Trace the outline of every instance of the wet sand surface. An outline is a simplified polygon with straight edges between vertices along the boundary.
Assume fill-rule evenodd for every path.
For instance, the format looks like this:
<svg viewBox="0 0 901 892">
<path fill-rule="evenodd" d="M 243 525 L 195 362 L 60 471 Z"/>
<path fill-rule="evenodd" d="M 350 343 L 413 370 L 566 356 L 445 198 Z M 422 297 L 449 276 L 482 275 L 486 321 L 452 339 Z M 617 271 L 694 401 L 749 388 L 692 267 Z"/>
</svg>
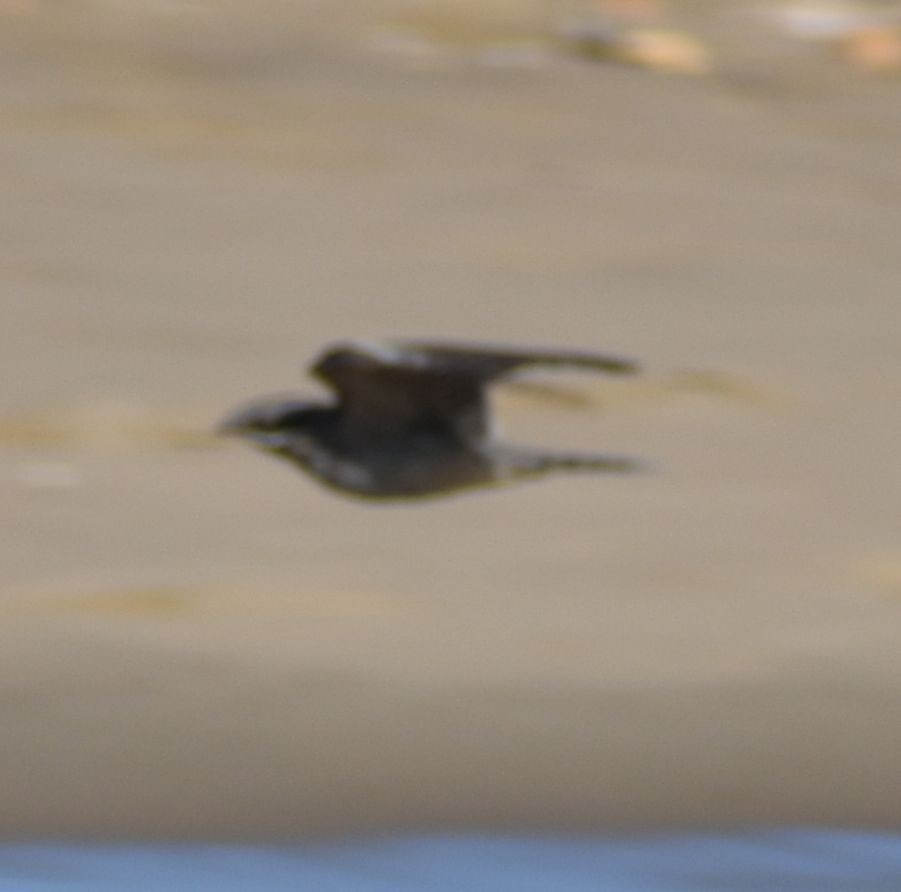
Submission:
<svg viewBox="0 0 901 892">
<path fill-rule="evenodd" d="M 901 327 L 901 80 L 846 72 L 724 40 L 721 74 L 679 78 L 551 54 L 530 65 L 496 65 L 466 42 L 409 53 L 384 50 L 384 30 L 411 13 L 409 3 L 265 4 L 253 7 L 108 4 L 4 7 L 0 40 L 0 164 L 4 173 L 0 273 L 6 321 L 0 380 L 0 494 L 6 519 L 0 545 L 0 833 L 5 837 L 252 839 L 396 830 L 718 827 L 753 823 L 895 827 L 901 798 L 901 542 L 899 538 Z M 634 478 L 560 478 L 511 490 L 398 507 L 372 507 L 335 497 L 285 468 L 208 436 L 215 419 L 250 395 L 293 388 L 310 354 L 336 337 L 437 336 L 611 350 L 643 361 L 644 379 L 614 384 L 571 378 L 587 405 L 579 411 L 510 389 L 498 401 L 508 436 L 526 441 L 647 456 L 655 470 Z M 472 5 L 468 35 L 489 29 Z M 685 5 L 700 23 L 707 3 Z"/>
</svg>

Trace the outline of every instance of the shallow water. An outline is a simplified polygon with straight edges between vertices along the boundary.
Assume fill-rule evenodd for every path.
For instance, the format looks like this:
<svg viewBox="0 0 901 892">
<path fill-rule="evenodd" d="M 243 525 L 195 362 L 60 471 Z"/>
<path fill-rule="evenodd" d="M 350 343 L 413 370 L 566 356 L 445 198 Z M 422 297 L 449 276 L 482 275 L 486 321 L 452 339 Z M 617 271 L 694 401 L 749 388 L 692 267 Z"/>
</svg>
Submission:
<svg viewBox="0 0 901 892">
<path fill-rule="evenodd" d="M 340 843 L 287 846 L 199 845 L 98 845 L 8 844 L 0 847 L 0 891 L 5 892 L 98 892 L 128 890 L 145 892 L 285 890 L 314 889 L 324 892 L 373 892 L 429 889 L 433 892 L 558 890 L 562 892 L 676 892 L 682 890 L 739 890 L 743 892 L 894 892 L 901 887 L 901 835 L 791 830 L 727 835 L 680 835 L 609 838 L 545 838 L 412 837 Z"/>
</svg>

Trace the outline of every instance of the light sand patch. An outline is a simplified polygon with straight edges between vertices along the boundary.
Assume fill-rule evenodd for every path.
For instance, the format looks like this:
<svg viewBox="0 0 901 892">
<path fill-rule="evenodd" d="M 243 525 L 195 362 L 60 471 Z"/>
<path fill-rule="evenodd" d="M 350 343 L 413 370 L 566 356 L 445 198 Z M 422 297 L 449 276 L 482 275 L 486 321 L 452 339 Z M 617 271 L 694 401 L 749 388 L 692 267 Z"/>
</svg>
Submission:
<svg viewBox="0 0 901 892">
<path fill-rule="evenodd" d="M 74 584 L 70 590 L 41 588 L 7 593 L 0 600 L 0 616 L 25 618 L 64 616 L 68 613 L 126 619 L 155 619 L 248 621 L 254 619 L 283 617 L 331 620 L 367 620 L 394 615 L 410 607 L 404 599 L 378 592 L 350 591 L 313 592 L 258 584 L 244 586 L 224 585 L 179 585 L 103 587 L 94 589 Z"/>
<path fill-rule="evenodd" d="M 213 422 L 183 410 L 155 408 L 134 400 L 97 396 L 90 396 L 59 405 L 21 410 L 0 415 L 0 446 L 89 451 L 115 451 L 141 449 L 200 449 L 214 447 L 219 441 L 212 429 Z"/>
<path fill-rule="evenodd" d="M 901 596 L 901 553 L 890 554 L 884 553 L 870 555 L 856 562 L 854 566 L 854 576 L 863 581 L 871 588 L 875 588 L 893 597 Z"/>
</svg>

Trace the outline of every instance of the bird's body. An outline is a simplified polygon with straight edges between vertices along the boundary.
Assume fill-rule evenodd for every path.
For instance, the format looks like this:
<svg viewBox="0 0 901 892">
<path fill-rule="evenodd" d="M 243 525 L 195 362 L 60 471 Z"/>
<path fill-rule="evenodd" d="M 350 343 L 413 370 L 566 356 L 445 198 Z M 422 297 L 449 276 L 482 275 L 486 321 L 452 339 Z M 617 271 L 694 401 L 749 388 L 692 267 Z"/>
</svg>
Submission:
<svg viewBox="0 0 901 892">
<path fill-rule="evenodd" d="M 390 499 L 430 496 L 542 475 L 553 470 L 627 471 L 632 467 L 630 460 L 599 455 L 576 455 L 551 453 L 501 444 L 493 435 L 486 390 L 491 383 L 526 365 L 552 365 L 624 373 L 636 370 L 625 360 L 587 353 L 514 350 L 428 343 L 405 343 L 383 347 L 357 343 L 339 345 L 326 351 L 312 367 L 312 372 L 337 392 L 338 400 L 330 405 L 278 398 L 259 400 L 233 414 L 222 425 L 223 431 L 245 437 L 264 450 L 291 461 L 333 489 L 364 497 Z"/>
</svg>

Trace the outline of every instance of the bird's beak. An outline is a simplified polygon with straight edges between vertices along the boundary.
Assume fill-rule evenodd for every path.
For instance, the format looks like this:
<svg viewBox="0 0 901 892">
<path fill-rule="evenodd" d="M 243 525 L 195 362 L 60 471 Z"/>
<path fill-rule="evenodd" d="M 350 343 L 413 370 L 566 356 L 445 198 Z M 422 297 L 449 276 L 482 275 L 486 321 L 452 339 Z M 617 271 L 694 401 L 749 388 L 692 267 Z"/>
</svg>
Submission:
<svg viewBox="0 0 901 892">
<path fill-rule="evenodd" d="M 259 403 L 241 408 L 228 415 L 217 424 L 215 429 L 217 434 L 225 436 L 237 436 L 260 448 L 272 451 L 276 451 L 284 449 L 288 441 L 285 432 L 278 429 L 273 429 L 270 421 L 261 409 Z"/>
</svg>

